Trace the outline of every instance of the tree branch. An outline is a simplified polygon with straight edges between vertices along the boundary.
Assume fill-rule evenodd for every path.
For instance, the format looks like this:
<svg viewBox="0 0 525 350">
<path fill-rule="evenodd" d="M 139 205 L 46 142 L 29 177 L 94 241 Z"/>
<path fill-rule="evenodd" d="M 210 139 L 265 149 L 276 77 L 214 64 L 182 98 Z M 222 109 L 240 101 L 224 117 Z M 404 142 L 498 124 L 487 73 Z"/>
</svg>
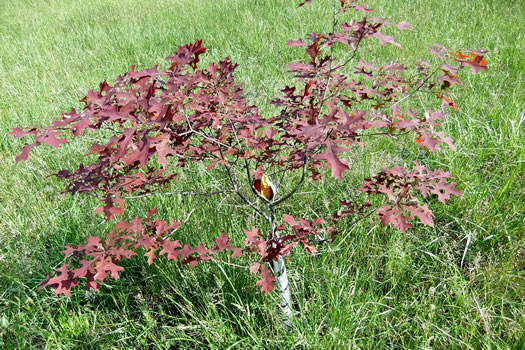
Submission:
<svg viewBox="0 0 525 350">
<path fill-rule="evenodd" d="M 165 192 L 158 192 L 146 193 L 141 195 L 124 197 L 123 199 L 132 199 L 152 196 L 156 196 L 157 195 L 162 196 L 167 195 L 165 196 L 178 195 L 201 196 L 208 197 L 221 194 L 235 192 L 235 190 L 217 190 L 219 191 L 209 192 L 199 192 L 187 191 Z"/>
<path fill-rule="evenodd" d="M 260 215 L 267 220 L 268 220 L 268 216 L 261 210 L 246 198 L 242 192 L 241 192 L 237 183 L 237 182 L 232 174 L 229 166 L 223 163 L 220 163 L 224 166 L 228 176 L 231 183 L 234 188 L 233 191 L 246 203 Z M 224 160 L 222 149 L 219 146 L 219 151 L 221 155 L 221 158 Z M 250 185 L 250 186 L 253 191 L 253 186 Z M 248 169 L 248 173 L 249 175 L 249 171 Z"/>
<path fill-rule="evenodd" d="M 286 200 L 290 197 L 295 193 L 296 193 L 299 188 L 303 183 L 305 179 L 307 160 L 307 156 L 305 155 L 304 154 L 303 159 L 302 175 L 300 180 L 292 190 L 286 195 L 277 201 L 273 202 L 269 204 L 270 208 L 276 207 L 278 205 Z"/>
<path fill-rule="evenodd" d="M 391 108 L 397 105 L 403 101 L 403 100 L 407 99 L 416 93 L 424 86 L 426 82 L 428 82 L 433 75 L 439 70 L 439 67 L 438 67 L 430 74 L 419 84 L 417 88 L 390 106 L 390 108 Z"/>
</svg>

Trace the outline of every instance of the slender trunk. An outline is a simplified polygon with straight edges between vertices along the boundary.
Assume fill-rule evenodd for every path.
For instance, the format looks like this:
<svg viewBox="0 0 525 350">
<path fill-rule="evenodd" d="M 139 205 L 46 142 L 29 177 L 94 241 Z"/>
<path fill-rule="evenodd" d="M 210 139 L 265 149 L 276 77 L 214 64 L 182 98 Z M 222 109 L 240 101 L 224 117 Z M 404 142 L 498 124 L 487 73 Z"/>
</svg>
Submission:
<svg viewBox="0 0 525 350">
<path fill-rule="evenodd" d="M 287 332 L 291 331 L 292 326 L 291 321 L 292 317 L 291 300 L 288 277 L 285 262 L 283 258 L 279 257 L 277 261 L 272 261 L 272 267 L 274 275 L 277 281 L 277 289 L 279 294 L 280 300 L 281 315 L 284 327 Z"/>
<path fill-rule="evenodd" d="M 291 297 L 290 293 L 288 276 L 284 259 L 280 256 L 277 261 L 272 261 L 271 265 L 276 281 L 278 294 L 279 292 L 280 303 L 279 303 L 284 330 L 290 332 L 292 328 L 292 321 L 293 314 L 291 306 Z M 278 237 L 275 231 L 275 213 L 273 207 L 270 206 L 270 213 L 269 222 L 271 227 L 272 237 L 273 239 L 277 239 Z"/>
</svg>

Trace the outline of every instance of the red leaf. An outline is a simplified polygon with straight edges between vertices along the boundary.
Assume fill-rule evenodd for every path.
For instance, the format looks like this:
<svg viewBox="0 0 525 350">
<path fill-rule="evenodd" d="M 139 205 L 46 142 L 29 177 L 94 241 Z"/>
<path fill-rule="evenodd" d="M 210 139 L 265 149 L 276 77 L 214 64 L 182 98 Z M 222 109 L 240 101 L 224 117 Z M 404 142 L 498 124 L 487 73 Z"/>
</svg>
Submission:
<svg viewBox="0 0 525 350">
<path fill-rule="evenodd" d="M 421 137 L 417 138 L 416 137 L 416 142 L 420 144 L 422 147 L 426 147 L 430 149 L 430 151 L 434 152 L 438 150 L 439 150 L 439 145 L 441 142 L 441 140 L 430 133 L 425 131 L 421 131 Z"/>
<path fill-rule="evenodd" d="M 483 56 L 473 53 L 473 58 L 469 61 L 463 61 L 462 64 L 469 66 L 472 70 L 474 74 L 476 74 L 481 70 L 488 70 L 487 66 L 486 66 L 488 62 L 483 59 Z"/>
<path fill-rule="evenodd" d="M 73 287 L 77 286 L 79 282 L 75 278 L 74 280 L 64 279 L 59 284 L 56 289 L 56 295 L 63 294 L 66 296 L 68 296 L 71 294 L 70 289 Z"/>
<path fill-rule="evenodd" d="M 330 165 L 331 171 L 332 176 L 342 180 L 342 173 L 350 168 L 345 162 L 338 158 L 338 153 L 345 152 L 349 151 L 349 149 L 343 148 L 333 144 L 330 139 L 327 143 L 327 147 L 326 151 L 321 153 L 314 156 L 317 159 L 323 159 L 328 161 Z"/>
<path fill-rule="evenodd" d="M 209 171 L 213 169 L 219 161 L 219 159 L 214 159 L 208 166 L 207 168 L 208 170 Z"/>
<path fill-rule="evenodd" d="M 375 37 L 380 40 L 380 45 L 383 46 L 389 43 L 400 48 L 401 48 L 401 45 L 395 41 L 393 37 L 385 35 L 378 31 L 370 36 Z"/>
<path fill-rule="evenodd" d="M 442 59 L 445 59 L 445 54 L 447 53 L 447 49 L 443 46 L 439 44 L 435 44 L 429 49 L 431 53 L 437 56 Z"/>
<path fill-rule="evenodd" d="M 320 218 L 316 218 L 312 220 L 312 224 L 315 226 L 316 226 L 326 223 L 324 219 Z"/>
<path fill-rule="evenodd" d="M 72 270 L 73 276 L 73 278 L 80 277 L 84 277 L 86 276 L 88 272 L 92 272 L 93 269 L 94 271 L 93 263 L 96 261 L 92 260 L 83 260 L 80 262 L 82 266 L 79 268 Z"/>
<path fill-rule="evenodd" d="M 261 178 L 264 174 L 264 170 L 260 167 L 258 168 L 254 171 L 253 172 L 254 177 L 256 180 L 260 180 Z"/>
<path fill-rule="evenodd" d="M 254 244 L 256 248 L 255 251 L 255 252 L 259 254 L 263 260 L 267 258 L 267 251 L 268 245 L 266 241 L 265 240 L 261 240 Z"/>
<path fill-rule="evenodd" d="M 89 116 L 85 116 L 87 117 L 82 118 L 76 123 L 72 124 L 71 129 L 74 136 L 82 136 L 86 128 L 93 128 L 93 125 L 90 120 Z"/>
<path fill-rule="evenodd" d="M 44 144 L 58 148 L 61 144 L 68 143 L 68 140 L 64 139 L 60 139 L 55 136 L 63 134 L 62 132 L 58 132 L 54 131 L 50 130 L 52 131 L 49 131 L 43 135 L 36 138 L 36 140 Z"/>
<path fill-rule="evenodd" d="M 317 57 L 321 54 L 321 51 L 319 49 L 320 40 L 322 39 L 323 35 L 318 35 L 314 42 L 310 45 L 308 47 L 306 50 L 306 52 L 310 57 L 312 61 L 313 63 Z"/>
<path fill-rule="evenodd" d="M 409 23 L 405 21 L 403 21 L 396 25 L 396 27 L 400 30 L 408 30 L 412 31 L 414 29 L 410 28 L 410 27 Z"/>
<path fill-rule="evenodd" d="M 99 280 L 104 281 L 107 275 L 106 271 L 107 272 L 110 272 L 112 278 L 116 280 L 119 278 L 119 272 L 124 270 L 124 268 L 118 265 L 117 265 L 110 260 L 106 259 L 102 259 L 97 265 L 96 268 L 97 273 L 94 277 L 95 280 Z"/>
<path fill-rule="evenodd" d="M 91 288 L 98 292 L 99 292 L 99 286 L 98 282 L 95 281 L 94 276 L 90 271 L 87 271 L 86 278 L 86 290 L 90 289 Z"/>
<path fill-rule="evenodd" d="M 178 250 L 174 250 L 177 248 L 181 248 L 182 246 L 178 240 L 174 241 L 172 241 L 168 239 L 169 240 L 166 240 L 162 241 L 161 245 L 163 249 L 160 251 L 159 255 L 167 254 L 168 261 L 169 260 L 176 260 L 179 255 L 180 255 L 180 251 Z"/>
<path fill-rule="evenodd" d="M 302 39 L 299 39 L 295 41 L 288 41 L 287 45 L 291 47 L 298 46 L 304 46 L 307 44 L 303 42 Z"/>
<path fill-rule="evenodd" d="M 301 7 L 306 4 L 311 2 L 313 0 L 305 0 L 299 4 L 298 7 Z"/>
<path fill-rule="evenodd" d="M 458 108 L 458 107 L 454 102 L 454 101 L 447 97 L 443 95 L 438 94 L 437 97 L 442 99 L 444 101 L 443 104 L 443 105 L 451 107 L 452 109 L 457 110 Z"/>
<path fill-rule="evenodd" d="M 410 211 L 411 215 L 414 217 L 418 217 L 423 224 L 433 226 L 433 219 L 432 219 L 434 216 L 432 212 L 425 203 L 424 205 L 415 206 L 411 205 L 408 205 L 404 207 L 406 210 Z"/>
<path fill-rule="evenodd" d="M 194 252 L 198 254 L 201 258 L 204 258 L 205 256 L 205 254 L 207 254 L 211 253 L 211 250 L 207 249 L 202 242 L 201 242 L 197 248 L 196 247 Z"/>
<path fill-rule="evenodd" d="M 293 227 L 296 226 L 298 226 L 298 224 L 292 216 L 285 214 L 283 214 L 282 219 L 285 222 L 289 225 Z"/>
<path fill-rule="evenodd" d="M 252 273 L 256 273 L 260 270 L 261 264 L 256 262 L 255 261 L 251 267 L 250 267 L 249 271 Z"/>
<path fill-rule="evenodd" d="M 40 143 L 38 142 L 37 142 L 24 146 L 21 152 L 15 159 L 16 163 L 17 163 L 22 160 L 25 161 L 27 160 L 30 150 L 34 147 L 39 145 Z"/>
<path fill-rule="evenodd" d="M 242 254 L 242 249 L 240 248 L 234 248 L 232 256 L 232 258 L 240 257 L 244 254 Z"/>
<path fill-rule="evenodd" d="M 435 194 L 438 196 L 438 200 L 443 203 L 450 199 L 451 194 L 458 196 L 462 193 L 461 192 L 455 188 L 456 183 L 455 182 L 449 183 L 444 179 L 442 179 L 437 183 L 430 184 L 429 187 L 433 187 L 430 191 L 431 194 Z"/>
<path fill-rule="evenodd" d="M 263 279 L 258 281 L 257 280 L 256 285 L 261 287 L 261 291 L 268 294 L 273 288 L 274 290 L 274 285 L 276 281 L 276 279 L 270 271 L 269 271 L 264 265 L 259 273 L 259 275 L 264 278 L 261 278 Z"/>
<path fill-rule="evenodd" d="M 316 254 L 317 250 L 318 249 L 314 246 L 308 243 L 309 242 L 305 239 L 303 240 L 301 240 L 301 244 L 304 246 L 305 250 L 308 254 L 312 255 L 312 256 Z"/>
<path fill-rule="evenodd" d="M 126 154 L 125 163 L 127 166 L 132 165 L 136 162 L 140 163 L 141 167 L 145 168 L 147 164 L 149 159 L 152 155 L 152 151 L 150 151 L 151 139 L 145 131 L 138 146 L 131 152 Z"/>
<path fill-rule="evenodd" d="M 124 211 L 124 203 L 119 193 L 114 197 L 109 193 L 106 197 L 104 201 L 105 205 L 96 209 L 96 214 L 104 213 L 106 219 L 111 220 L 113 219 L 115 215 L 122 215 Z M 115 204 L 119 204 L 119 206 L 115 206 Z"/>
<path fill-rule="evenodd" d="M 147 217 L 148 219 L 152 216 L 156 214 L 157 214 L 158 210 L 158 206 L 156 204 L 153 208 L 148 210 L 147 213 Z"/>
<path fill-rule="evenodd" d="M 443 132 L 436 132 L 436 137 L 437 135 L 440 139 L 442 143 L 446 143 L 449 147 L 451 150 L 456 151 L 456 147 L 453 143 L 453 139 L 450 137 L 448 137 L 444 136 Z"/>
<path fill-rule="evenodd" d="M 229 251 L 235 249 L 227 243 L 229 243 L 229 238 L 227 237 L 226 236 L 224 231 L 222 231 L 220 236 L 214 239 L 215 245 L 214 249 L 216 252 L 220 252 L 224 250 L 228 250 Z"/>
<path fill-rule="evenodd" d="M 162 170 L 167 168 L 167 156 L 176 154 L 176 151 L 170 148 L 169 145 L 169 140 L 165 137 L 160 143 L 155 146 L 157 151 L 157 157 L 158 163 L 162 166 Z"/>
<path fill-rule="evenodd" d="M 368 13 L 373 11 L 374 10 L 370 8 L 366 5 L 365 4 L 361 5 L 352 5 L 352 8 L 357 12 L 361 12 L 365 15 L 369 14 Z"/>
<path fill-rule="evenodd" d="M 402 210 L 397 206 L 385 205 L 378 209 L 377 212 L 380 218 L 382 224 L 386 226 L 390 222 L 393 224 L 394 228 L 398 228 L 404 233 L 407 229 L 413 227 L 407 222 L 412 218 L 407 216 L 402 215 Z"/>
<path fill-rule="evenodd" d="M 395 201 L 396 199 L 395 194 L 394 196 L 394 191 L 392 188 L 388 187 L 384 184 L 380 184 L 378 188 L 378 191 L 384 194 L 388 197 L 389 200 Z"/>
<path fill-rule="evenodd" d="M 178 251 L 181 260 L 189 256 L 195 252 L 196 250 L 189 245 L 190 244 L 185 244 L 183 248 Z"/>
<path fill-rule="evenodd" d="M 74 279 L 75 278 L 71 279 L 71 274 L 69 270 L 69 264 L 63 264 L 60 268 L 56 269 L 57 275 L 56 277 L 50 278 L 46 281 L 42 283 L 40 287 L 46 286 L 46 285 L 56 289 L 55 291 L 56 295 L 63 294 L 66 296 L 70 296 L 70 288 L 74 287 L 74 286 L 78 285 L 78 280 Z"/>
<path fill-rule="evenodd" d="M 144 256 L 148 257 L 148 264 L 150 265 L 152 264 L 154 259 L 157 257 L 155 253 L 157 249 L 155 248 L 153 248 L 144 254 Z"/>
<path fill-rule="evenodd" d="M 246 240 L 244 242 L 245 246 L 250 246 L 259 242 L 261 237 L 261 234 L 258 228 L 254 227 L 253 226 L 251 231 L 244 229 L 243 228 L 243 232 L 244 232 L 246 236 Z"/>
<path fill-rule="evenodd" d="M 12 135 L 16 138 L 19 138 L 25 136 L 25 135 L 36 134 L 38 133 L 38 129 L 34 127 L 29 129 L 28 131 L 24 131 L 20 128 L 16 127 L 11 131 L 7 134 Z"/>
<path fill-rule="evenodd" d="M 88 239 L 87 243 L 84 247 L 84 248 L 87 252 L 98 251 L 102 251 L 103 249 L 102 242 L 100 237 L 93 236 L 89 236 Z"/>
<path fill-rule="evenodd" d="M 464 55 L 461 51 L 459 51 L 455 53 L 454 52 L 450 52 L 450 56 L 451 55 L 461 60 L 468 58 L 470 57 L 468 55 Z"/>
</svg>

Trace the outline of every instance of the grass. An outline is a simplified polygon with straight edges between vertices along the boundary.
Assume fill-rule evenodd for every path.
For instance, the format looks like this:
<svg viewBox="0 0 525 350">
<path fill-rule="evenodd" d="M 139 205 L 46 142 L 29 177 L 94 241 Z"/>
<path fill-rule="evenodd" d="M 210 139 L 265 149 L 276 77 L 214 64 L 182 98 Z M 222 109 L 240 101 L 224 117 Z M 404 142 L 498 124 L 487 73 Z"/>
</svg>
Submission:
<svg viewBox="0 0 525 350">
<path fill-rule="evenodd" d="M 0 11 L 0 201 L 0 348 L 314 348 L 525 349 L 525 223 L 524 168 L 525 150 L 525 61 L 522 57 L 525 47 L 525 8 L 517 1 L 458 0 L 372 1 L 370 6 L 394 21 L 408 20 L 416 31 L 396 35 L 405 49 L 377 48 L 363 53 L 363 58 L 380 62 L 396 59 L 412 61 L 427 54 L 426 48 L 438 41 L 451 49 L 484 47 L 489 50 L 490 70 L 479 75 L 464 74 L 463 84 L 452 96 L 461 108 L 451 114 L 445 129 L 456 141 L 458 152 L 425 153 L 408 142 L 380 141 L 358 152 L 343 183 L 330 182 L 305 187 L 306 194 L 289 204 L 298 213 L 324 212 L 335 204 L 334 199 L 355 193 L 355 184 L 381 167 L 420 160 L 432 167 L 444 167 L 454 174 L 464 194 L 445 207 L 431 200 L 436 219 L 436 228 L 418 226 L 405 234 L 378 225 L 374 219 L 344 229 L 336 243 L 314 259 L 297 250 L 288 265 L 297 316 L 293 333 L 286 334 L 279 328 L 276 294 L 260 295 L 254 276 L 232 266 L 210 263 L 193 269 L 170 263 L 148 266 L 144 258 L 127 261 L 122 279 L 105 284 L 98 295 L 78 289 L 68 298 L 56 298 L 51 291 L 35 289 L 46 274 L 61 263 L 60 245 L 82 243 L 89 234 L 101 235 L 110 227 L 94 214 L 97 200 L 59 194 L 63 186 L 47 174 L 80 162 L 87 143 L 79 141 L 58 150 L 47 148 L 35 150 L 28 162 L 15 165 L 14 159 L 24 142 L 6 135 L 16 125 L 47 125 L 58 115 L 80 105 L 78 99 L 104 79 L 110 81 L 134 64 L 141 68 L 160 63 L 181 44 L 201 38 L 208 49 L 206 62 L 228 56 L 240 63 L 237 79 L 246 83 L 247 96 L 266 114 L 273 112 L 267 101 L 290 81 L 285 64 L 302 56 L 301 50 L 288 48 L 285 41 L 330 28 L 330 8 L 319 1 L 298 10 L 290 1 L 195 1 L 179 0 L 148 2 L 132 0 L 106 1 L 4 0 Z M 257 222 L 252 215 L 240 215 L 235 208 L 224 207 L 224 215 L 216 216 L 215 202 L 201 205 L 187 228 L 188 241 L 214 236 L 223 229 L 233 235 Z M 153 203 L 161 205 L 161 215 L 179 217 L 193 205 L 170 197 L 139 200 L 131 206 L 130 215 Z M 197 169 L 186 179 L 203 186 L 210 180 L 204 172 Z"/>
</svg>

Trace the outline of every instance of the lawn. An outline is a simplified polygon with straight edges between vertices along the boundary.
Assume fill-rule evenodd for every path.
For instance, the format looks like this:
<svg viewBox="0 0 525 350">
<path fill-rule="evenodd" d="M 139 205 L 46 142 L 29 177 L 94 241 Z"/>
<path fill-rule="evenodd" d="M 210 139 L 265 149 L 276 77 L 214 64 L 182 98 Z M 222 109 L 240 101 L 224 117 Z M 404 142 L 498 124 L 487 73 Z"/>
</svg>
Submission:
<svg viewBox="0 0 525 350">
<path fill-rule="evenodd" d="M 280 328 L 276 293 L 262 294 L 255 284 L 257 277 L 239 268 L 218 263 L 200 264 L 194 269 L 161 259 L 149 267 L 145 258 L 129 259 L 119 281 L 108 280 L 97 294 L 77 287 L 69 298 L 59 298 L 50 290 L 36 290 L 43 278 L 63 262 L 62 245 L 83 243 L 89 235 L 102 235 L 112 228 L 94 213 L 99 204 L 97 198 L 61 194 L 63 184 L 48 175 L 60 169 L 70 168 L 82 160 L 87 141 L 78 140 L 58 149 L 41 147 L 33 151 L 28 161 L 15 164 L 15 157 L 28 139 L 17 140 L 6 134 L 16 126 L 47 125 L 59 115 L 81 105 L 80 99 L 103 80 L 111 81 L 134 64 L 140 69 L 159 64 L 180 45 L 200 38 L 208 49 L 202 64 L 228 57 L 239 64 L 237 79 L 246 83 L 246 96 L 268 117 L 276 110 L 267 102 L 292 80 L 285 66 L 303 56 L 303 51 L 285 44 L 313 31 L 331 30 L 331 2 L 318 0 L 299 9 L 293 1 L 277 0 L 174 0 L 152 1 L 122 0 L 65 1 L 3 0 L 0 9 L 0 240 L 0 348 L 95 348 L 222 348 L 505 349 L 525 349 L 525 65 L 525 7 L 520 1 L 460 0 L 369 1 L 369 6 L 396 23 L 407 19 L 415 31 L 396 34 L 404 49 L 377 46 L 359 53 L 364 60 L 386 63 L 395 59 L 412 62 L 420 58 L 432 59 L 427 48 L 438 42 L 453 50 L 464 48 L 487 48 L 489 70 L 478 75 L 462 74 L 463 84 L 451 95 L 460 108 L 451 112 L 444 129 L 455 141 L 457 151 L 425 152 L 408 139 L 379 141 L 348 155 L 353 167 L 340 184 L 335 180 L 304 186 L 303 195 L 286 204 L 299 214 L 327 213 L 336 199 L 357 195 L 356 186 L 383 167 L 422 161 L 429 167 L 446 169 L 454 175 L 463 194 L 445 206 L 434 200 L 428 200 L 435 215 L 435 227 L 416 226 L 404 234 L 371 219 L 343 228 L 337 241 L 314 258 L 296 249 L 288 266 L 296 316 L 291 334 Z M 242 240 L 242 229 L 258 224 L 258 218 L 210 201 L 200 204 L 185 230 L 189 243 L 217 236 L 223 229 Z M 191 199 L 156 197 L 130 200 L 130 216 L 157 203 L 164 218 L 181 217 L 193 207 Z M 204 188 L 211 180 L 204 169 L 194 166 L 181 182 Z M 412 102 L 421 106 L 426 100 L 417 98 Z"/>
</svg>

